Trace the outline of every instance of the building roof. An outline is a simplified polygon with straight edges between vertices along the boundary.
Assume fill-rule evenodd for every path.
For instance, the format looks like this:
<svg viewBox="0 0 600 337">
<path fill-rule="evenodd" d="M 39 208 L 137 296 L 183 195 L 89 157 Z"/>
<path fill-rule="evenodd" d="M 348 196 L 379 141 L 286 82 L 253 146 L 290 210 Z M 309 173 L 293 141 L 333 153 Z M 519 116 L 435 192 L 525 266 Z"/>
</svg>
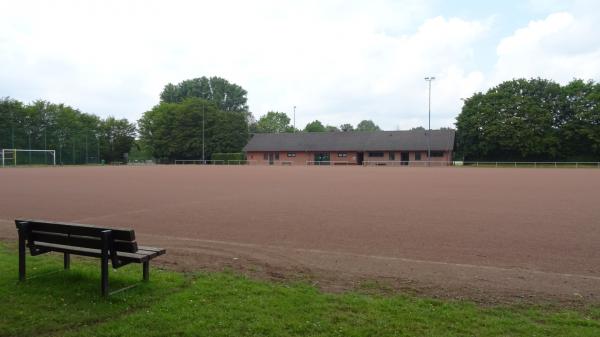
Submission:
<svg viewBox="0 0 600 337">
<path fill-rule="evenodd" d="M 428 142 L 427 131 L 421 130 L 411 130 L 409 131 L 384 131 L 362 132 L 358 131 L 348 132 L 311 132 L 255 134 L 244 148 L 244 152 L 261 151 L 392 151 L 426 151 Z M 454 146 L 455 130 L 431 130 L 431 151 L 452 151 Z"/>
</svg>

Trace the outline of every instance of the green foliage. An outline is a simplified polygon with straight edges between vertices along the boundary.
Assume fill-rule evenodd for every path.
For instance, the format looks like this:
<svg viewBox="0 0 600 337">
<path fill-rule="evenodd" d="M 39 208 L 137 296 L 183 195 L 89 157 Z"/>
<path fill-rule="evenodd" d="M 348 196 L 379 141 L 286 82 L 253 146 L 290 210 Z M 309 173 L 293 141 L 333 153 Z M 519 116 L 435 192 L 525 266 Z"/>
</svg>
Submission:
<svg viewBox="0 0 600 337">
<path fill-rule="evenodd" d="M 281 112 L 270 111 L 265 115 L 260 118 L 256 124 L 256 132 L 261 133 L 275 133 L 292 132 L 294 131 L 293 126 L 290 125 L 290 119 L 285 113 Z"/>
<path fill-rule="evenodd" d="M 239 152 L 247 142 L 248 136 L 248 127 L 245 115 L 238 112 L 220 111 L 213 102 L 196 98 L 189 98 L 180 103 L 161 103 L 145 113 L 138 122 L 141 143 L 157 158 L 171 162 L 177 159 L 201 159 L 203 152 L 203 144 L 202 133 L 204 128 L 204 151 L 205 159 L 211 159 L 212 153 L 224 153 Z"/>
<path fill-rule="evenodd" d="M 127 119 L 116 119 L 113 117 L 108 117 L 101 123 L 99 131 L 100 137 L 106 141 L 106 145 L 103 158 L 108 162 L 119 161 L 123 159 L 123 154 L 129 152 L 135 139 L 136 127 L 127 121 Z"/>
<path fill-rule="evenodd" d="M 521 79 L 504 82 L 484 93 L 478 93 L 465 100 L 463 108 L 456 121 L 457 131 L 456 141 L 459 156 L 469 160 L 567 160 L 572 159 L 600 161 L 600 85 L 576 80 L 563 87 L 554 82 L 538 78 L 529 80 Z"/>
<path fill-rule="evenodd" d="M 212 160 L 216 160 L 223 161 L 224 164 L 237 164 L 241 164 L 241 161 L 245 160 L 245 156 L 244 153 L 213 153 L 211 158 Z M 229 163 L 229 161 L 233 162 Z"/>
<path fill-rule="evenodd" d="M 378 126 L 371 120 L 363 120 L 357 125 L 356 130 L 357 131 L 379 131 L 381 130 L 379 126 Z"/>
<path fill-rule="evenodd" d="M 465 301 L 444 301 L 408 296 L 375 296 L 352 292 L 341 294 L 325 294 L 306 284 L 284 284 L 256 281 L 226 273 L 202 273 L 187 277 L 181 274 L 152 268 L 150 281 L 106 299 L 99 297 L 99 269 L 97 261 L 75 257 L 70 270 L 44 274 L 61 269 L 61 257 L 51 254 L 28 258 L 28 272 L 31 279 L 22 284 L 17 284 L 17 255 L 14 249 L 9 250 L 0 245 L 0 313 L 0 336 L 187 336 L 451 336 L 598 336 L 600 332 L 600 311 L 594 307 L 579 312 L 564 310 L 548 310 L 538 307 L 481 307 Z M 114 289 L 139 282 L 141 270 L 138 265 L 131 265 L 110 272 L 111 285 Z"/>
<path fill-rule="evenodd" d="M 340 126 L 340 130 L 344 132 L 353 131 L 354 131 L 354 126 L 353 128 L 352 124 L 346 123 L 347 124 L 343 124 Z"/>
<path fill-rule="evenodd" d="M 161 103 L 180 103 L 189 98 L 200 98 L 214 103 L 217 108 L 222 111 L 248 113 L 247 98 L 247 91 L 237 84 L 231 83 L 225 79 L 217 77 L 212 77 L 208 78 L 204 76 L 203 77 L 185 80 L 176 85 L 169 83 L 165 87 L 160 95 Z"/>
<path fill-rule="evenodd" d="M 330 125 L 326 125 L 325 127 L 326 131 L 331 132 L 338 132 L 341 130 L 335 126 Z"/>
<path fill-rule="evenodd" d="M 426 129 L 424 127 L 420 126 L 416 127 L 414 127 L 409 130 L 413 131 L 425 131 Z"/>
<path fill-rule="evenodd" d="M 316 120 L 307 124 L 304 130 L 306 132 L 323 132 L 327 131 L 327 130 L 323 124 L 318 120 Z"/>
<path fill-rule="evenodd" d="M 102 159 L 106 161 L 123 161 L 125 153 L 129 151 L 135 135 L 135 126 L 124 119 L 118 120 L 111 117 L 103 120 L 94 115 L 83 113 L 78 110 L 63 104 L 55 104 L 45 101 L 39 100 L 27 105 L 13 99 L 5 98 L 0 100 L 0 148 L 37 149 L 49 149 L 56 150 L 56 164 L 74 164 L 97 163 Z"/>
<path fill-rule="evenodd" d="M 149 149 L 144 146 L 142 142 L 135 140 L 137 141 L 134 141 L 129 151 L 128 160 L 131 162 L 144 162 L 142 161 L 152 160 L 153 158 L 152 154 Z"/>
</svg>

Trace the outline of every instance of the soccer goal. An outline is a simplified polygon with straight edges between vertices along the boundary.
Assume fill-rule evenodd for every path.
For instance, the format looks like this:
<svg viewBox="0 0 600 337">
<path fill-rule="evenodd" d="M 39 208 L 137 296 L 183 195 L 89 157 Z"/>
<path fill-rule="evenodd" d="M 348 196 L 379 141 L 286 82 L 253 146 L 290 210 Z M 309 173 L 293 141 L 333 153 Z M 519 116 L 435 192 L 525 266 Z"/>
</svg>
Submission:
<svg viewBox="0 0 600 337">
<path fill-rule="evenodd" d="M 56 159 L 55 150 L 45 150 L 23 149 L 2 149 L 0 153 L 0 159 L 2 163 L 2 167 L 10 166 L 29 165 L 56 165 Z"/>
</svg>

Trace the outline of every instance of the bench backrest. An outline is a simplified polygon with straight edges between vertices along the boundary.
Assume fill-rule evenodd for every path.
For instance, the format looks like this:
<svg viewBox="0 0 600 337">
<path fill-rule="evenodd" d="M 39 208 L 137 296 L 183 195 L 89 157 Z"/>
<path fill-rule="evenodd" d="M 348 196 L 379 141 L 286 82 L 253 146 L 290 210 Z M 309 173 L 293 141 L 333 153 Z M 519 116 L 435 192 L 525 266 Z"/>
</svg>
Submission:
<svg viewBox="0 0 600 337">
<path fill-rule="evenodd" d="M 130 229 L 109 228 L 90 225 L 66 223 L 24 219 L 17 219 L 15 222 L 17 229 L 24 232 L 30 245 L 34 245 L 39 242 L 94 249 L 101 249 L 103 244 L 102 239 L 103 232 L 110 230 L 111 246 L 114 251 L 134 253 L 138 250 L 134 230 Z"/>
</svg>

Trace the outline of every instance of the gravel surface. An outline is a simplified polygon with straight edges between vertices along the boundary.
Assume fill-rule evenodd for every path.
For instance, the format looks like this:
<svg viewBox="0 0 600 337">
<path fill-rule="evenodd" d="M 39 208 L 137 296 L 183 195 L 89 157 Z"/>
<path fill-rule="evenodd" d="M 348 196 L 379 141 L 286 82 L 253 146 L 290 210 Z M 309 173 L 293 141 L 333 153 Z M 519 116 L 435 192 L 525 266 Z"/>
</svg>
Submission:
<svg viewBox="0 0 600 337">
<path fill-rule="evenodd" d="M 379 280 L 398 289 L 442 297 L 470 298 L 486 302 L 511 300 L 600 302 L 600 169 L 537 169 L 365 167 L 261 167 L 142 166 L 138 167 L 70 167 L 0 169 L 0 239 L 15 240 L 14 218 L 33 218 L 134 228 L 142 245 L 163 245 L 170 251 L 162 260 L 164 265 L 186 270 L 229 267 L 272 278 L 306 278 L 327 289 L 346 289 L 366 280 Z"/>
</svg>

